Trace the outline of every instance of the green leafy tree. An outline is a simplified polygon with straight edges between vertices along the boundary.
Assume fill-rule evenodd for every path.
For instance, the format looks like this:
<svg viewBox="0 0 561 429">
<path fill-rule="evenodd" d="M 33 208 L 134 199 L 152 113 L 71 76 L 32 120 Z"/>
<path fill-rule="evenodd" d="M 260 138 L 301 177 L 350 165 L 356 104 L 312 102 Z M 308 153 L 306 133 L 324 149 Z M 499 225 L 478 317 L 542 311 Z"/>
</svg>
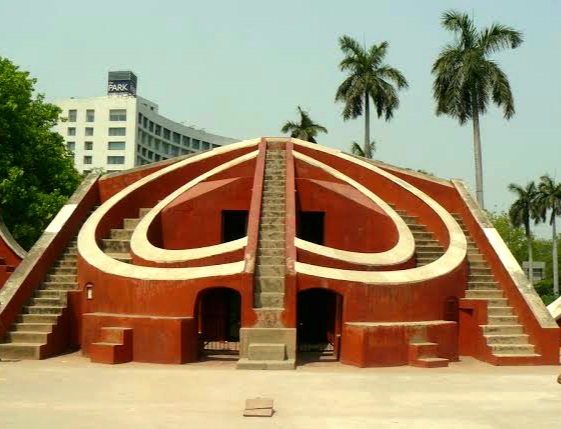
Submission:
<svg viewBox="0 0 561 429">
<path fill-rule="evenodd" d="M 50 130 L 58 122 L 61 111 L 57 106 L 45 102 L 43 94 L 35 95 L 34 90 L 36 80 L 30 77 L 28 72 L 22 71 L 8 59 L 0 57 L 0 204 L 5 222 L 11 230 L 14 237 L 23 247 L 30 248 L 78 185 L 81 179 L 74 167 L 72 158 L 64 146 L 63 137 Z"/>
<path fill-rule="evenodd" d="M 538 203 L 542 210 L 544 220 L 548 211 L 550 215 L 549 222 L 552 228 L 552 250 L 553 272 L 553 288 L 554 296 L 559 297 L 559 292 L 558 249 L 557 243 L 556 218 L 561 215 L 561 183 L 556 183 L 552 177 L 548 175 L 545 175 L 540 178 L 539 188 Z"/>
<path fill-rule="evenodd" d="M 529 280 L 533 285 L 533 260 L 532 243 L 531 222 L 538 223 L 542 215 L 541 214 L 542 211 L 538 203 L 538 191 L 535 184 L 532 180 L 524 187 L 513 183 L 509 184 L 508 189 L 512 192 L 516 194 L 517 198 L 511 206 L 509 212 L 509 217 L 511 222 L 514 227 L 522 227 L 524 228 L 528 251 L 529 271 Z"/>
<path fill-rule="evenodd" d="M 371 160 L 376 149 L 376 141 L 372 140 L 370 144 L 370 147 L 369 156 L 366 156 L 364 149 L 355 141 L 352 142 L 351 149 L 351 153 L 354 155 L 367 158 Z"/>
<path fill-rule="evenodd" d="M 379 119 L 384 115 L 386 122 L 393 117 L 394 112 L 399 106 L 398 90 L 407 88 L 408 84 L 402 73 L 397 69 L 390 66 L 384 62 L 389 46 L 388 42 L 384 41 L 377 45 L 373 45 L 368 49 L 362 48 L 358 42 L 346 35 L 339 38 L 340 48 L 345 56 L 339 66 L 341 71 L 348 72 L 348 76 L 337 89 L 335 100 L 346 103 L 342 115 L 345 120 L 357 118 L 364 113 L 365 123 L 365 128 L 363 152 L 365 158 L 371 158 L 370 121 L 370 98 L 372 101 Z"/>
<path fill-rule="evenodd" d="M 513 94 L 506 74 L 490 56 L 495 53 L 507 48 L 516 49 L 523 41 L 522 33 L 501 24 L 494 24 L 480 31 L 476 29 L 473 21 L 467 14 L 454 11 L 446 11 L 442 17 L 442 26 L 455 34 L 455 42 L 444 47 L 432 67 L 432 72 L 435 77 L 433 88 L 437 115 L 445 114 L 457 119 L 461 125 L 471 120 L 473 127 L 475 168 L 476 172 L 476 193 L 479 206 L 484 207 L 482 158 L 480 130 L 480 116 L 486 113 L 491 102 L 502 108 L 505 119 L 510 119 L 515 113 Z"/>
<path fill-rule="evenodd" d="M 290 136 L 313 143 L 317 143 L 316 139 L 315 139 L 320 132 L 324 133 L 328 133 L 328 130 L 324 127 L 316 123 L 310 118 L 309 113 L 303 110 L 298 105 L 297 109 L 300 116 L 299 122 L 287 121 L 282 128 L 280 132 L 286 133 L 290 133 Z"/>
<path fill-rule="evenodd" d="M 490 220 L 495 228 L 498 232 L 509 249 L 521 266 L 528 256 L 527 242 L 524 228 L 520 226 L 514 226 L 511 222 L 509 214 L 505 212 L 498 213 L 489 213 Z"/>
</svg>

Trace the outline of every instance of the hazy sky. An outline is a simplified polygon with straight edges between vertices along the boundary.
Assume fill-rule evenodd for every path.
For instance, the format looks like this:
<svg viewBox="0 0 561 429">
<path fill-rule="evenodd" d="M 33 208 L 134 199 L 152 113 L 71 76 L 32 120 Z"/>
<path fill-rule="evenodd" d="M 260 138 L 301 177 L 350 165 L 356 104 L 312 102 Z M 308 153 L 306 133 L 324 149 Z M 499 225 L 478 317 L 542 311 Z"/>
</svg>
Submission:
<svg viewBox="0 0 561 429">
<path fill-rule="evenodd" d="M 321 144 L 347 150 L 353 140 L 362 141 L 363 119 L 344 122 L 341 117 L 342 105 L 334 103 L 335 90 L 345 76 L 337 69 L 341 56 L 336 39 L 345 33 L 369 45 L 386 39 L 390 45 L 388 62 L 403 71 L 411 87 L 401 95 L 401 106 L 391 123 L 373 119 L 372 134 L 379 144 L 375 158 L 401 166 L 423 169 L 445 178 L 465 178 L 473 188 L 472 125 L 461 127 L 453 119 L 435 116 L 430 69 L 437 53 L 452 37 L 439 26 L 442 11 L 453 8 L 472 13 L 479 27 L 497 21 L 524 31 L 524 46 L 496 57 L 509 76 L 514 91 L 517 115 L 507 122 L 495 108 L 482 119 L 482 139 L 484 150 L 484 171 L 487 209 L 504 210 L 513 199 L 506 189 L 509 182 L 525 183 L 547 172 L 561 180 L 561 71 L 561 0 L 449 1 L 423 0 L 314 1 L 296 0 L 178 1 L 24 1 L 0 0 L 0 55 L 11 59 L 38 79 L 38 88 L 51 100 L 58 98 L 105 95 L 107 70 L 132 69 L 139 77 L 138 94 L 160 104 L 160 111 L 169 118 L 230 137 L 245 138 L 279 134 L 283 121 L 296 118 L 296 105 L 309 109 L 312 118 L 329 129 L 329 135 L 319 137 Z"/>
</svg>

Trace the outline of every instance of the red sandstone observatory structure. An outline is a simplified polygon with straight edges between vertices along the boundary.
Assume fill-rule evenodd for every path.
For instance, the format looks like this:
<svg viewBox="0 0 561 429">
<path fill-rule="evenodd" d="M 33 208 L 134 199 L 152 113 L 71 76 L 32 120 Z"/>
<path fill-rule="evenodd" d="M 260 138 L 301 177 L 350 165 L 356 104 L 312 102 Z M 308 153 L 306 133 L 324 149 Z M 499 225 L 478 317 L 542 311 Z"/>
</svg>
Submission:
<svg viewBox="0 0 561 429">
<path fill-rule="evenodd" d="M 0 292 L 0 358 L 5 359 L 42 359 L 78 346 L 92 361 L 110 363 L 133 361 L 177 364 L 192 362 L 209 353 L 237 354 L 238 369 L 293 369 L 300 353 L 316 352 L 358 367 L 405 365 L 425 367 L 445 366 L 467 355 L 497 365 L 559 364 L 560 330 L 498 234 L 460 180 L 445 180 L 352 156 L 332 149 L 289 138 L 260 138 L 117 173 L 89 176 L 57 216 Z"/>
</svg>

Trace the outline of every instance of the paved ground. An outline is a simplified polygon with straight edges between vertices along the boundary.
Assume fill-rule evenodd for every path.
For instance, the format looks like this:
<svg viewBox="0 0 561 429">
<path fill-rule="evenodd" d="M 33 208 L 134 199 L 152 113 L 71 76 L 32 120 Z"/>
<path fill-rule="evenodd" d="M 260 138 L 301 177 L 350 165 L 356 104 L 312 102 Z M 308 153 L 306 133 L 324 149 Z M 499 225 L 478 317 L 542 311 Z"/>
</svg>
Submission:
<svg viewBox="0 0 561 429">
<path fill-rule="evenodd" d="M 290 372 L 236 371 L 231 362 L 206 362 L 192 365 L 172 366 L 133 363 L 115 366 L 94 365 L 76 353 L 39 362 L 0 363 L 0 429 L 23 428 L 92 428 L 101 429 L 124 428 L 229 428 L 318 428 L 325 429 L 358 428 L 457 429 L 517 428 L 534 429 L 561 428 L 561 386 L 555 382 L 561 367 L 526 367 L 508 368 L 494 367 L 469 359 L 442 369 L 421 369 L 406 367 L 363 370 L 334 363 L 308 364 Z M 276 413 L 271 419 L 241 417 L 245 398 L 260 397 L 274 398 Z"/>
</svg>

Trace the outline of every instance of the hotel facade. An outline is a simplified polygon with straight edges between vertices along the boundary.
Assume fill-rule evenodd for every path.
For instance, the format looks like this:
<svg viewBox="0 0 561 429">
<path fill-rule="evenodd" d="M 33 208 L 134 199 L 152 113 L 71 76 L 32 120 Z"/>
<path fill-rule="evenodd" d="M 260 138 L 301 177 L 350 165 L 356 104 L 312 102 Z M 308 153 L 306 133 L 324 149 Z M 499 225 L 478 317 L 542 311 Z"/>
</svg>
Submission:
<svg viewBox="0 0 561 429">
<path fill-rule="evenodd" d="M 183 155 L 205 151 L 235 142 L 237 139 L 221 136 L 183 125 L 161 115 L 157 104 L 136 95 L 137 79 L 133 72 L 109 72 L 107 96 L 63 99 L 55 102 L 62 110 L 62 121 L 53 129 L 64 137 L 67 147 L 74 155 L 75 166 L 79 172 L 86 173 L 95 169 L 101 169 L 107 172 L 114 172 Z"/>
</svg>

